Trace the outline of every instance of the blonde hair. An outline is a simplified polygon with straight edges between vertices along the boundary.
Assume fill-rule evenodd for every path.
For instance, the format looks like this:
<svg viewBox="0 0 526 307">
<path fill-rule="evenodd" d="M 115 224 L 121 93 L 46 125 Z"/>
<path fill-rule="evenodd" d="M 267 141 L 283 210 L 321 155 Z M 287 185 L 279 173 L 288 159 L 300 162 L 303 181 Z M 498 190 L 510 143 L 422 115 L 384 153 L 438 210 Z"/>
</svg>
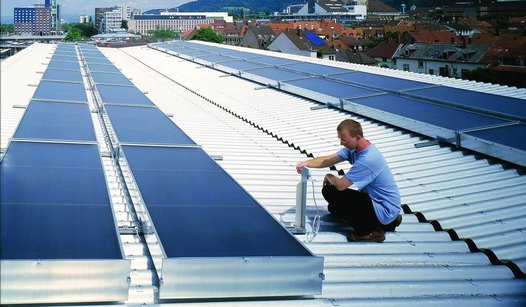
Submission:
<svg viewBox="0 0 526 307">
<path fill-rule="evenodd" d="M 363 133 L 362 128 L 360 123 L 351 119 L 346 119 L 341 122 L 337 127 L 337 131 L 340 132 L 343 130 L 347 130 L 350 134 L 351 137 L 355 137 L 357 135 L 361 135 L 359 136 L 363 137 Z"/>
</svg>

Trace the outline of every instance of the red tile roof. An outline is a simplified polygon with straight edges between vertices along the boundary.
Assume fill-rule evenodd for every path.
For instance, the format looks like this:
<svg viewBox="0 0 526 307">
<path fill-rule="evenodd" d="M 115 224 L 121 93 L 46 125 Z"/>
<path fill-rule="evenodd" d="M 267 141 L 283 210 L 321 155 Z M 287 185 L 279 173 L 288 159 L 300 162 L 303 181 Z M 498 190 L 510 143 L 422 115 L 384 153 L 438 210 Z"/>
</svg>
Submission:
<svg viewBox="0 0 526 307">
<path fill-rule="evenodd" d="M 395 53 L 397 51 L 401 44 L 395 41 L 391 41 L 387 42 L 383 42 L 379 45 L 371 49 L 367 54 L 372 57 L 382 57 L 391 58 Z"/>
</svg>

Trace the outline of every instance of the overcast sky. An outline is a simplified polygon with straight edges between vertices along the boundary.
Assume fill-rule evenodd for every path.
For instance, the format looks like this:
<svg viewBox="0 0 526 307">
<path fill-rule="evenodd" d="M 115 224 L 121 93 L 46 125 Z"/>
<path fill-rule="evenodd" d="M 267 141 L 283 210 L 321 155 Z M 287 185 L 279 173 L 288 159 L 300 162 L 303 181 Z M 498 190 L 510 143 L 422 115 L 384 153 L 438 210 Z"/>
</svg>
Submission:
<svg viewBox="0 0 526 307">
<path fill-rule="evenodd" d="M 67 16 L 84 14 L 93 16 L 96 7 L 109 7 L 125 3 L 134 8 L 138 8 L 142 11 L 154 8 L 169 8 L 176 7 L 184 3 L 189 2 L 189 0 L 134 0 L 136 1 L 106 0 L 57 0 L 57 4 L 61 5 L 61 14 Z M 1 10 L 2 22 L 7 22 L 12 23 L 13 13 L 13 8 L 16 7 L 31 6 L 36 3 L 44 3 L 46 0 L 0 0 L 1 4 Z"/>
</svg>

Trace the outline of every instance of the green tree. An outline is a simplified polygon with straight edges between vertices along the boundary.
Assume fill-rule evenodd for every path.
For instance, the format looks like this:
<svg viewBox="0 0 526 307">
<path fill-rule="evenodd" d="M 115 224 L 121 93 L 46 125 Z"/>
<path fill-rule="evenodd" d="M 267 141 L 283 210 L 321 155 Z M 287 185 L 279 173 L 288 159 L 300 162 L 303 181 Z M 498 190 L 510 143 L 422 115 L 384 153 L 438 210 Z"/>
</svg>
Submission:
<svg viewBox="0 0 526 307">
<path fill-rule="evenodd" d="M 97 32 L 92 23 L 64 23 L 66 24 L 62 24 L 62 30 L 65 32 L 69 32 L 74 29 L 77 29 L 81 31 L 81 36 L 88 38 L 96 34 L 97 34 Z"/>
<path fill-rule="evenodd" d="M 126 20 L 122 20 L 121 23 L 121 28 L 128 30 L 128 21 Z"/>
<path fill-rule="evenodd" d="M 67 36 L 63 39 L 66 41 L 77 41 L 86 40 L 87 38 L 83 36 L 82 37 L 82 32 L 80 29 L 76 28 L 72 28 L 66 35 Z"/>
<path fill-rule="evenodd" d="M 14 31 L 14 24 L 1 24 L 0 26 L 0 30 L 1 34 L 6 34 L 15 32 Z"/>
<path fill-rule="evenodd" d="M 148 31 L 148 35 L 151 38 L 159 40 L 159 39 L 164 41 L 166 39 L 172 39 L 177 37 L 177 34 L 174 32 L 168 29 L 157 27 L 156 26 L 156 30 L 154 30 Z"/>
<path fill-rule="evenodd" d="M 211 28 L 201 28 L 195 31 L 195 32 L 190 39 L 193 40 L 197 40 L 209 42 L 219 43 L 223 43 L 224 41 L 224 37 L 210 29 Z"/>
</svg>

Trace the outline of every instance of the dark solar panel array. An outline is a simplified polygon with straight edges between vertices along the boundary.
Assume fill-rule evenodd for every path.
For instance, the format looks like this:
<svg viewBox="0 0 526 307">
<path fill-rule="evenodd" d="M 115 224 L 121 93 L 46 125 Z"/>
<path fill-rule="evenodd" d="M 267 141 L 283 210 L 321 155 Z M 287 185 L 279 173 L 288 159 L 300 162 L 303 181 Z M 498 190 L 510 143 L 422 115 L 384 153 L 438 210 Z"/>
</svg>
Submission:
<svg viewBox="0 0 526 307">
<path fill-rule="evenodd" d="M 326 103 L 434 138 L 500 158 L 526 167 L 526 139 L 518 132 L 522 132 L 526 118 L 526 100 L 484 93 L 369 73 L 320 64 L 310 63 L 270 56 L 263 56 L 252 53 L 226 48 L 219 45 L 208 45 L 178 41 L 154 44 L 153 47 L 185 59 L 206 65 L 222 71 L 321 102 Z M 230 61 L 215 61 L 219 55 L 238 58 Z"/>
<path fill-rule="evenodd" d="M 313 256 L 275 220 L 214 161 L 144 95 L 135 86 L 115 85 L 125 79 L 124 75 L 114 74 L 105 75 L 103 82 L 99 84 L 101 76 L 98 70 L 92 71 L 89 63 L 88 69 L 123 152 L 129 165 L 167 257 L 221 257 L 244 256 Z M 91 46 L 81 46 L 81 52 L 92 55 L 100 51 Z M 201 51 L 201 56 L 211 56 L 207 51 Z M 118 70 L 109 64 L 108 69 Z"/>
<path fill-rule="evenodd" d="M 41 81 L 19 124 L 0 164 L 0 246 L 1 260 L 46 260 L 119 259 L 123 258 L 109 198 L 93 126 L 74 44 L 59 44 Z"/>
</svg>

